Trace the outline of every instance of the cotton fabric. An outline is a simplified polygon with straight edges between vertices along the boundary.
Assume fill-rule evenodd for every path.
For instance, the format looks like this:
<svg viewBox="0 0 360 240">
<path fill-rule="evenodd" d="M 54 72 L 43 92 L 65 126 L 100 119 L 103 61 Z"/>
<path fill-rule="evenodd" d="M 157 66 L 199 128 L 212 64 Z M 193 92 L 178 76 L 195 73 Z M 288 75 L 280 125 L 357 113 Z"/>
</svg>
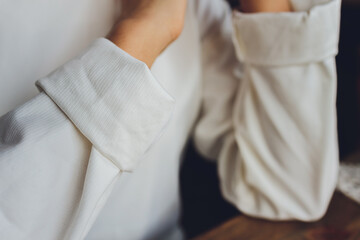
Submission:
<svg viewBox="0 0 360 240">
<path fill-rule="evenodd" d="M 252 216 L 276 220 L 296 219 L 306 221 L 316 220 L 325 213 L 336 183 L 338 164 L 338 154 L 335 111 L 336 75 L 334 58 L 337 52 L 340 0 L 325 0 L 292 1 L 295 12 L 247 14 L 231 11 L 223 1 L 194 0 L 189 2 L 184 30 L 179 39 L 161 54 L 151 69 L 104 38 L 93 40 L 108 30 L 116 13 L 110 14 L 106 22 L 98 23 L 105 26 L 83 38 L 83 34 L 72 42 L 66 34 L 94 23 L 84 20 L 91 17 L 96 5 L 102 5 L 98 12 L 110 13 L 114 2 L 81 1 L 49 4 L 39 0 L 37 4 L 58 14 L 64 11 L 64 3 L 74 7 L 68 17 L 60 18 L 65 21 L 57 35 L 65 36 L 64 40 L 56 40 L 51 34 L 39 40 L 47 42 L 44 53 L 27 42 L 20 52 L 6 46 L 16 45 L 9 36 L 1 37 L 0 49 L 7 49 L 1 57 L 2 80 L 1 99 L 2 104 L 8 99 L 7 76 L 17 76 L 20 83 L 29 71 L 17 72 L 28 64 L 45 68 L 31 76 L 58 68 L 36 82 L 40 94 L 0 118 L 0 239 L 180 239 L 184 237 L 178 225 L 180 210 L 178 176 L 182 151 L 189 138 L 193 138 L 198 149 L 205 157 L 217 161 L 223 196 L 241 211 Z M 1 9 L 27 9 L 26 1 L 15 3 L 7 1 Z M 13 27 L 25 23 L 20 20 L 0 28 L 11 36 Z M 3 112 L 20 100 L 14 100 L 0 105 Z M 41 27 L 27 31 L 24 35 L 43 31 Z M 57 57 L 59 62 L 67 58 L 68 62 L 61 66 L 51 57 Z M 40 65 L 47 59 L 53 63 L 45 66 Z M 42 18 L 29 18 L 39 22 Z M 81 46 L 93 41 L 89 47 Z M 71 58 L 75 51 L 80 55 Z M 35 34 L 29 41 L 38 38 Z M 45 59 L 38 59 L 41 53 Z"/>
</svg>

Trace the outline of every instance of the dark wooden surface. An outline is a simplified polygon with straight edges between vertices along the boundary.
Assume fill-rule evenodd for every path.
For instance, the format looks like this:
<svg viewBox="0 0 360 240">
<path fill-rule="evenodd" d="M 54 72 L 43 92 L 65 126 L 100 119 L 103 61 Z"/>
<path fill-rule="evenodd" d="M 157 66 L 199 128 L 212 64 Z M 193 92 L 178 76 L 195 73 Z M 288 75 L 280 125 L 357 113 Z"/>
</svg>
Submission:
<svg viewBox="0 0 360 240">
<path fill-rule="evenodd" d="M 293 221 L 287 222 L 274 222 L 257 219 L 241 215 L 230 220 L 218 227 L 194 239 L 195 240 L 281 240 L 360 240 L 360 205 L 349 199 L 339 192 L 336 192 L 333 197 L 332 201 L 326 214 L 322 219 L 316 222 L 310 223 L 297 222 Z"/>
</svg>

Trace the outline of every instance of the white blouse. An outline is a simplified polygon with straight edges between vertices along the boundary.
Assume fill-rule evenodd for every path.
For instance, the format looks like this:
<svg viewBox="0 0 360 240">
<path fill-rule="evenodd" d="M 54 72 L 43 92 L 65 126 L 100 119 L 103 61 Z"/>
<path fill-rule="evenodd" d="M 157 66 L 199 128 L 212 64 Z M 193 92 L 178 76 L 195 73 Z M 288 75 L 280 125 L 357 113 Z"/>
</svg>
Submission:
<svg viewBox="0 0 360 240">
<path fill-rule="evenodd" d="M 246 14 L 234 12 L 221 0 L 189 0 L 184 31 L 180 38 L 158 57 L 151 70 L 144 64 L 103 38 L 116 18 L 117 2 L 109 0 L 50 1 L 42 0 L 3 0 L 0 5 L 0 114 L 6 114 L 0 118 L 0 239 L 179 239 L 183 237 L 178 224 L 180 211 L 179 192 L 179 170 L 181 154 L 187 140 L 192 136 L 199 151 L 206 157 L 217 161 L 223 196 L 241 211 L 252 216 L 277 220 L 294 219 L 309 221 L 319 219 L 326 210 L 336 183 L 338 167 L 338 153 L 335 110 L 336 84 L 335 56 L 337 52 L 339 28 L 340 0 L 292 0 L 295 12 Z M 40 94 L 29 87 L 36 78 Z"/>
</svg>

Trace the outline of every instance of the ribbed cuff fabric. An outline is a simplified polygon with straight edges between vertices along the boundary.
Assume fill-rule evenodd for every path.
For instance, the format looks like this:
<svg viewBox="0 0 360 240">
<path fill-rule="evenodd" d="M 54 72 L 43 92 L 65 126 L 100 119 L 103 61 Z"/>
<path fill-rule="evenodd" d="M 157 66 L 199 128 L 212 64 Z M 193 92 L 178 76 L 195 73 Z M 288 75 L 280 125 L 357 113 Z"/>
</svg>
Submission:
<svg viewBox="0 0 360 240">
<path fill-rule="evenodd" d="M 299 64 L 311 62 L 320 61 L 328 57 L 336 55 L 338 51 L 338 45 L 340 5 L 340 0 L 301 0 L 292 2 L 295 12 L 273 13 L 252 13 L 248 14 L 235 11 L 233 15 L 234 41 L 238 58 L 242 61 L 247 63 L 259 65 L 277 66 Z M 309 11 L 302 11 L 308 8 L 309 6 Z"/>
<path fill-rule="evenodd" d="M 174 100 L 162 87 L 152 75 L 146 64 L 134 58 L 107 40 L 102 38 L 95 41 L 91 47 L 83 54 L 67 63 L 48 76 L 40 80 L 35 84 L 42 90 L 55 102 L 82 133 L 104 156 L 111 160 L 123 171 L 133 171 L 144 153 L 160 133 L 170 119 L 174 105 Z"/>
</svg>

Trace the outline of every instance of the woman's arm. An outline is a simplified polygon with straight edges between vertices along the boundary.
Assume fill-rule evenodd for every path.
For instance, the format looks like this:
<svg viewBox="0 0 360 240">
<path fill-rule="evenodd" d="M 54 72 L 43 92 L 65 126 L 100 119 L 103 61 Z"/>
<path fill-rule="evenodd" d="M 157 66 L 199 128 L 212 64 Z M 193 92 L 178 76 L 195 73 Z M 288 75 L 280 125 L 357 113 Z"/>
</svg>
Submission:
<svg viewBox="0 0 360 240">
<path fill-rule="evenodd" d="M 0 118 L 0 239 L 83 239 L 92 225 L 110 193 L 114 184 L 124 171 L 133 171 L 142 155 L 149 147 L 169 120 L 175 102 L 158 83 L 148 68 L 160 52 L 175 39 L 181 29 L 184 11 L 178 3 L 186 1 L 161 1 L 138 1 L 130 15 L 123 16 L 109 38 L 114 42 L 104 39 L 97 40 L 87 51 L 60 67 L 50 75 L 38 81 L 37 85 L 42 91 L 38 96 Z M 160 13 L 167 9 L 173 11 L 173 16 L 180 16 L 176 20 L 167 22 L 170 18 L 162 22 L 164 27 L 169 23 L 179 27 L 176 32 L 169 32 L 166 28 L 154 28 Z M 145 9 L 153 12 L 141 11 L 140 5 L 146 3 L 152 5 Z M 139 38 L 147 41 L 139 42 Z"/>
<path fill-rule="evenodd" d="M 204 78 L 203 105 L 202 114 L 195 129 L 195 142 L 200 152 L 209 158 L 218 160 L 222 194 L 243 212 L 253 216 L 277 220 L 294 219 L 309 221 L 319 219 L 325 212 L 335 187 L 338 168 L 338 153 L 336 125 L 336 79 L 335 56 L 337 52 L 339 26 L 340 0 L 315 1 L 293 0 L 292 5 L 297 6 L 293 12 L 253 14 L 234 12 L 232 22 L 229 9 L 214 1 L 211 10 L 216 18 L 203 39 Z M 204 12 L 209 16 L 209 8 Z"/>
<path fill-rule="evenodd" d="M 108 38 L 125 51 L 134 57 L 146 63 L 150 67 L 159 54 L 172 42 L 181 34 L 184 22 L 187 0 L 173 0 L 169 1 L 157 0 L 122 0 L 122 16 L 114 27 Z"/>
</svg>

